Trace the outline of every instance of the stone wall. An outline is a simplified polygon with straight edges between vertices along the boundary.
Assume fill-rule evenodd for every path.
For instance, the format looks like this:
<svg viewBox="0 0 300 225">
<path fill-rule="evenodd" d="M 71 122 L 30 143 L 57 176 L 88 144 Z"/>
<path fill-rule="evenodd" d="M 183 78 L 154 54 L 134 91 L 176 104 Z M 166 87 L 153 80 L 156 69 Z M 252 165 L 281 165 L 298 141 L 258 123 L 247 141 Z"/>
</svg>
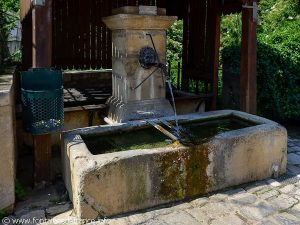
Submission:
<svg viewBox="0 0 300 225">
<path fill-rule="evenodd" d="M 15 199 L 15 171 L 16 167 L 15 158 L 15 119 L 14 112 L 15 108 L 14 103 L 14 95 L 13 88 L 12 75 L 0 75 L 0 147 L 0 208 L 8 212 L 12 212 Z"/>
</svg>

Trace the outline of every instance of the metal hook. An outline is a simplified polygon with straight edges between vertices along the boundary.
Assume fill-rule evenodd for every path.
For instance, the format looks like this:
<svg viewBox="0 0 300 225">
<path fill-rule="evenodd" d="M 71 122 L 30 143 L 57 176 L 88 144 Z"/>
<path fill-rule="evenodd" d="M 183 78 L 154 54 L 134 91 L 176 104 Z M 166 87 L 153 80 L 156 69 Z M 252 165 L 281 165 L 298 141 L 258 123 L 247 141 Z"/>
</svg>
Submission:
<svg viewBox="0 0 300 225">
<path fill-rule="evenodd" d="M 251 9 L 252 9 L 253 15 L 253 22 L 255 23 L 259 23 L 258 11 L 261 10 L 258 6 L 256 2 L 253 2 L 253 6 L 246 5 L 248 4 L 242 6 L 242 8 Z"/>
</svg>

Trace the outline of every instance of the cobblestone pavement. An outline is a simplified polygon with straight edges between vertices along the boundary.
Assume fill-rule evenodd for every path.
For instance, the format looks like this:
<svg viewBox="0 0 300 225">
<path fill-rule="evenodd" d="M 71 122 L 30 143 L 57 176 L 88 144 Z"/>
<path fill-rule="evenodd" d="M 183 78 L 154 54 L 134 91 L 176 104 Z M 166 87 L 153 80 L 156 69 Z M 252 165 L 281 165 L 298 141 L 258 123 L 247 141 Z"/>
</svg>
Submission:
<svg viewBox="0 0 300 225">
<path fill-rule="evenodd" d="M 89 224 L 90 225 L 137 225 L 141 224 L 150 225 L 230 225 L 277 225 L 275 224 L 290 225 L 294 224 L 300 225 L 300 140 L 296 139 L 288 139 L 288 164 L 287 173 L 283 176 L 276 179 L 270 179 L 243 185 L 221 192 L 216 193 L 187 202 L 169 205 L 163 207 L 151 209 L 141 212 L 116 218 L 107 219 Z M 63 202 L 58 205 L 47 205 L 28 208 L 22 213 L 23 208 L 17 208 L 14 218 L 29 218 L 34 216 L 44 218 L 55 218 L 56 222 L 48 222 L 47 224 L 58 224 L 57 222 L 68 221 L 73 221 L 66 224 L 75 224 L 72 216 L 71 205 L 69 202 Z"/>
</svg>

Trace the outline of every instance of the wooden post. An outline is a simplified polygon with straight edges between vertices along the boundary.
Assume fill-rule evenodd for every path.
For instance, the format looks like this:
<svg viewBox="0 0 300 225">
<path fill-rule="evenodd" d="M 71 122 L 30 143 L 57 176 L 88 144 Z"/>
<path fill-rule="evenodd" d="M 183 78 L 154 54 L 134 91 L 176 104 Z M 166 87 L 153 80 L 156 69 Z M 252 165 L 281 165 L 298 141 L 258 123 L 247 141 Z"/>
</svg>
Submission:
<svg viewBox="0 0 300 225">
<path fill-rule="evenodd" d="M 51 177 L 51 169 L 50 171 L 51 165 L 51 137 L 50 133 L 45 135 L 38 135 L 34 136 L 34 183 L 38 183 L 42 181 L 50 181 Z"/>
<path fill-rule="evenodd" d="M 33 42 L 32 51 L 32 68 L 41 67 L 48 68 L 52 66 L 52 0 L 46 0 L 44 6 L 34 6 L 32 13 L 32 44 Z M 35 153 L 34 166 L 34 175 L 35 183 L 38 183 L 42 181 L 50 181 L 51 177 L 51 134 L 44 135 L 34 135 L 34 149 Z"/>
<path fill-rule="evenodd" d="M 189 91 L 190 73 L 189 69 L 190 57 L 189 49 L 190 31 L 190 17 L 191 5 L 190 0 L 182 0 L 183 4 L 182 8 L 183 12 L 183 43 L 182 62 L 182 67 L 181 86 L 181 90 L 184 91 Z"/>
<path fill-rule="evenodd" d="M 52 0 L 45 0 L 45 6 L 35 6 L 32 11 L 32 26 L 33 38 L 32 55 L 33 67 L 52 67 Z"/>
<path fill-rule="evenodd" d="M 212 62 L 212 72 L 213 76 L 212 83 L 212 89 L 213 95 L 210 109 L 212 110 L 216 110 L 217 99 L 218 95 L 218 81 L 219 61 L 220 41 L 220 24 L 221 14 L 218 1 L 212 1 L 214 2 L 213 9 L 214 12 L 212 13 L 214 22 L 214 31 L 213 29 L 214 36 L 213 47 L 214 51 L 212 57 L 213 58 Z"/>
<path fill-rule="evenodd" d="M 244 5 L 242 11 L 242 32 L 241 55 L 241 64 L 240 87 L 240 104 L 241 110 L 252 114 L 256 114 L 256 88 L 257 90 L 256 83 L 256 58 L 257 60 L 256 52 L 257 54 L 256 45 L 256 23 L 253 19 L 253 9 L 245 6 L 253 6 L 253 2 L 256 2 L 256 0 L 243 0 Z"/>
</svg>

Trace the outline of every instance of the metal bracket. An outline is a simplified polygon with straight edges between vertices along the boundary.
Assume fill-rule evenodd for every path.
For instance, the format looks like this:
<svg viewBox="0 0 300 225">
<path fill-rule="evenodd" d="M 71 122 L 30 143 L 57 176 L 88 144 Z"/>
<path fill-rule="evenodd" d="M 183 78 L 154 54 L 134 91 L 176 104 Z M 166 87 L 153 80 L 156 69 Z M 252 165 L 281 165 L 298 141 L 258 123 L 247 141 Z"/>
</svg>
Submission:
<svg viewBox="0 0 300 225">
<path fill-rule="evenodd" d="M 47 0 L 31 0 L 31 3 L 33 7 L 40 6 L 45 6 L 45 1 Z"/>
<path fill-rule="evenodd" d="M 255 23 L 259 23 L 258 12 L 260 10 L 261 10 L 258 6 L 256 2 L 253 2 L 253 6 L 246 5 L 248 4 L 242 6 L 242 8 L 251 9 L 253 9 L 253 22 Z"/>
</svg>

